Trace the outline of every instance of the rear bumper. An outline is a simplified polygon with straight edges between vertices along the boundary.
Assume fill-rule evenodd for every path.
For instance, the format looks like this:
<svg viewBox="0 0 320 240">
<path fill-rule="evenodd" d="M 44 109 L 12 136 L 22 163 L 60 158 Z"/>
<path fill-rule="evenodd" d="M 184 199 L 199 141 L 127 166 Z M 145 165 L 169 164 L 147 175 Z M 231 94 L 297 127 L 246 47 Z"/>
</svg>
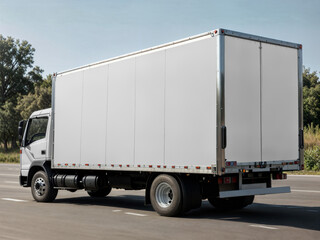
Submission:
<svg viewBox="0 0 320 240">
<path fill-rule="evenodd" d="M 219 193 L 219 198 L 240 197 L 241 196 L 260 195 L 271 194 L 286 193 L 290 193 L 291 191 L 289 186 L 284 186 L 286 187 L 265 188 L 251 189 L 241 190 L 223 191 Z"/>
</svg>

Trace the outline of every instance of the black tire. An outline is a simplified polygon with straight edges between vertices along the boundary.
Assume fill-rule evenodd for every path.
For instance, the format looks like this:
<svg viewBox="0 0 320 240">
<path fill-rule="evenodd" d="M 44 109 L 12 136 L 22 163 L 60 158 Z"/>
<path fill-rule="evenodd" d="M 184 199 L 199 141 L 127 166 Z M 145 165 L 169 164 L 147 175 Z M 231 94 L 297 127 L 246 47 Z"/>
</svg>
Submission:
<svg viewBox="0 0 320 240">
<path fill-rule="evenodd" d="M 58 191 L 57 189 L 54 189 L 48 177 L 44 171 L 38 171 L 33 177 L 31 183 L 31 192 L 34 199 L 38 202 L 52 202 L 56 198 Z"/>
<path fill-rule="evenodd" d="M 101 188 L 98 190 L 88 190 L 87 192 L 89 195 L 90 196 L 94 198 L 100 198 L 105 197 L 110 193 L 112 189 L 111 186 L 106 186 L 108 187 Z"/>
<path fill-rule="evenodd" d="M 242 196 L 242 197 L 222 198 L 208 198 L 208 200 L 212 206 L 213 206 L 217 209 L 222 211 L 233 210 L 241 209 L 253 203 L 254 199 L 254 196 Z"/>
<path fill-rule="evenodd" d="M 157 213 L 162 216 L 167 216 L 169 217 L 173 216 L 177 216 L 181 214 L 183 209 L 182 206 L 182 194 L 180 186 L 177 180 L 172 176 L 163 174 L 156 177 L 152 183 L 150 191 L 150 198 L 152 206 Z"/>
</svg>

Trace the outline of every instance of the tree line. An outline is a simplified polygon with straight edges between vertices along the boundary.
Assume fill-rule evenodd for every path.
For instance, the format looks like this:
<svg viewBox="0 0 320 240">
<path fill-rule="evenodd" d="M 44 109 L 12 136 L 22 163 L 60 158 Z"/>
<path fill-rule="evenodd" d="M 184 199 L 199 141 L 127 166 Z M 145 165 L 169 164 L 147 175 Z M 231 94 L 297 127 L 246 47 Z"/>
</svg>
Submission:
<svg viewBox="0 0 320 240">
<path fill-rule="evenodd" d="M 44 78 L 42 76 L 43 70 L 38 66 L 34 66 L 34 54 L 35 50 L 30 43 L 9 37 L 6 38 L 0 35 L 0 143 L 7 152 L 9 146 L 12 148 L 17 148 L 17 141 L 18 139 L 17 128 L 19 120 L 28 118 L 32 112 L 41 109 L 47 108 L 51 106 L 51 88 L 52 76 L 49 75 Z M 312 72 L 309 68 L 305 68 L 303 72 L 303 93 L 304 115 L 304 126 L 312 125 L 320 125 L 320 85 L 318 73 L 315 71 Z"/>
<path fill-rule="evenodd" d="M 19 120 L 28 118 L 31 113 L 36 110 L 50 107 L 51 103 L 51 74 L 45 78 L 42 77 L 43 70 L 38 66 L 34 66 L 34 54 L 35 50 L 30 43 L 9 37 L 6 38 L 0 34 L 0 143 L 6 152 L 9 147 L 14 148 L 18 147 L 17 142 L 18 138 L 17 127 Z"/>
</svg>

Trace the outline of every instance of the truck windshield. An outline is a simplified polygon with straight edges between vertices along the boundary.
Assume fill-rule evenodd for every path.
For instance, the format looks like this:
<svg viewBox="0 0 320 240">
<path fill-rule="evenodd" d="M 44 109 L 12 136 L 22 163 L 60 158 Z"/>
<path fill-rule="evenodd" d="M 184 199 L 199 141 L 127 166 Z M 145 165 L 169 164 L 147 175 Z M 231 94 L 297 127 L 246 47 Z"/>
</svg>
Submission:
<svg viewBox="0 0 320 240">
<path fill-rule="evenodd" d="M 45 138 L 46 134 L 48 119 L 48 117 L 43 117 L 39 118 L 34 118 L 29 120 L 27 132 L 26 141 L 26 145 L 32 144 L 31 143 L 39 140 Z"/>
</svg>

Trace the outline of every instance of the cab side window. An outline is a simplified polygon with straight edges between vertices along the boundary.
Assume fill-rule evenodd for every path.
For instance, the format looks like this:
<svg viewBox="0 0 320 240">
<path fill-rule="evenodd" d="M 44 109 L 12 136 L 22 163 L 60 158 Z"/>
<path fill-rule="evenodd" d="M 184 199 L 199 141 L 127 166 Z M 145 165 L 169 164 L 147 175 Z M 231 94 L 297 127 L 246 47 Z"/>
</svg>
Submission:
<svg viewBox="0 0 320 240">
<path fill-rule="evenodd" d="M 47 127 L 48 121 L 48 117 L 43 117 L 39 118 L 34 118 L 29 120 L 27 132 L 26 141 L 26 145 L 28 145 L 32 143 L 41 139 L 45 138 L 46 134 Z"/>
</svg>

